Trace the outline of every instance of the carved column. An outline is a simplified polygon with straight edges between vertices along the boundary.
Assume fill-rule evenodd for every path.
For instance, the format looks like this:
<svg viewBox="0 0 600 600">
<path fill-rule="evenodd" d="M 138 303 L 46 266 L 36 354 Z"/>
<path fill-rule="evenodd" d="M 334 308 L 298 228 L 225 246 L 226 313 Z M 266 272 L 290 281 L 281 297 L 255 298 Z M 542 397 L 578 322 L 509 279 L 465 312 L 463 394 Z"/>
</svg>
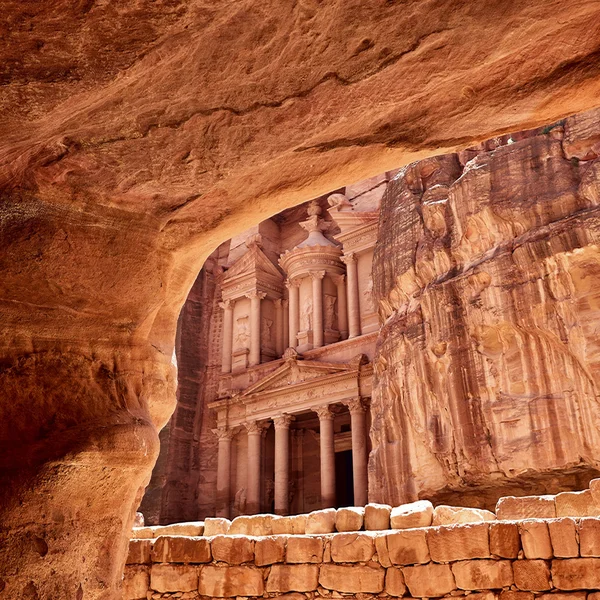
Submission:
<svg viewBox="0 0 600 600">
<path fill-rule="evenodd" d="M 284 325 L 282 299 L 275 299 L 274 302 L 276 314 L 276 328 L 276 352 L 278 357 L 282 356 L 284 349 Z"/>
<path fill-rule="evenodd" d="M 233 436 L 233 431 L 225 427 L 220 427 L 214 431 L 218 438 L 217 477 L 216 502 L 216 517 L 230 518 L 230 499 L 231 477 L 231 444 Z"/>
<path fill-rule="evenodd" d="M 223 321 L 223 334 L 222 357 L 222 372 L 227 373 L 231 372 L 232 366 L 233 325 L 233 310 L 235 301 L 231 300 L 226 300 L 218 305 L 224 310 Z"/>
<path fill-rule="evenodd" d="M 359 293 L 358 280 L 357 259 L 354 253 L 350 253 L 342 257 L 342 261 L 347 265 L 347 302 L 348 312 L 349 338 L 360 336 L 360 316 Z"/>
<path fill-rule="evenodd" d="M 255 421 L 252 421 L 245 424 L 248 433 L 247 442 L 247 480 L 246 503 L 246 512 L 249 514 L 258 514 L 260 510 L 261 469 L 261 449 L 262 431 L 264 426 Z"/>
<path fill-rule="evenodd" d="M 340 332 L 341 339 L 347 339 L 348 333 L 347 297 L 345 281 L 345 275 L 337 275 L 332 277 L 337 289 L 338 321 L 338 328 Z"/>
<path fill-rule="evenodd" d="M 298 344 L 297 338 L 299 325 L 299 292 L 300 280 L 288 280 L 286 283 L 289 293 L 289 347 L 296 348 Z"/>
<path fill-rule="evenodd" d="M 330 410 L 329 406 L 325 405 L 312 410 L 318 414 L 320 426 L 320 461 L 321 483 L 321 500 L 322 508 L 328 508 L 335 507 L 336 498 L 335 493 L 336 482 L 335 473 L 334 423 L 334 415 Z"/>
<path fill-rule="evenodd" d="M 282 300 L 283 314 L 283 346 L 284 350 L 290 347 L 289 336 L 289 300 Z"/>
<path fill-rule="evenodd" d="M 351 418 L 352 452 L 353 473 L 354 503 L 355 506 L 363 506 L 367 504 L 368 500 L 367 492 L 368 488 L 367 463 L 368 462 L 366 420 L 366 408 L 359 397 L 350 401 L 346 402 L 350 412 Z"/>
<path fill-rule="evenodd" d="M 312 279 L 313 315 L 313 347 L 317 348 L 323 346 L 324 331 L 323 322 L 323 302 L 322 283 L 325 275 L 325 271 L 320 271 L 316 272 L 311 272 L 310 275 Z"/>
<path fill-rule="evenodd" d="M 303 449 L 304 429 L 292 430 L 292 439 L 293 443 L 292 454 L 292 475 L 295 482 L 296 496 L 293 504 L 292 509 L 296 514 L 302 514 L 304 511 L 304 501 L 303 460 Z"/>
<path fill-rule="evenodd" d="M 246 295 L 251 300 L 250 319 L 250 343 L 249 366 L 254 366 L 260 364 L 261 356 L 261 300 L 265 298 L 266 294 L 263 292 L 253 291 Z"/>
<path fill-rule="evenodd" d="M 285 414 L 273 419 L 275 430 L 275 466 L 274 470 L 275 482 L 275 496 L 274 500 L 275 508 L 275 514 L 281 515 L 285 515 L 289 514 L 289 429 L 291 421 L 295 418 L 290 415 Z"/>
</svg>

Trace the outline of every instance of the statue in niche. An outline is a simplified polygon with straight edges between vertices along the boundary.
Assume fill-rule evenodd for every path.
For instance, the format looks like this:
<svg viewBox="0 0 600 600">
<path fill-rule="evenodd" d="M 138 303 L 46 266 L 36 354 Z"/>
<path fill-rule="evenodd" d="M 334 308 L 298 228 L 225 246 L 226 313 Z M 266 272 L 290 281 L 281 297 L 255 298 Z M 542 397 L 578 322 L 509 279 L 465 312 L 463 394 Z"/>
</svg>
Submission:
<svg viewBox="0 0 600 600">
<path fill-rule="evenodd" d="M 236 320 L 236 326 L 235 347 L 236 349 L 249 347 L 250 334 L 249 325 L 249 319 L 248 315 L 244 315 L 246 316 L 241 317 Z"/>
<path fill-rule="evenodd" d="M 266 318 L 262 318 L 261 323 L 261 341 L 263 345 L 271 347 L 272 345 L 272 330 L 273 320 L 268 319 Z"/>
<path fill-rule="evenodd" d="M 307 297 L 303 305 L 301 317 L 301 329 L 304 331 L 308 331 L 312 329 L 312 311 L 313 313 L 312 299 L 309 297 Z"/>
<path fill-rule="evenodd" d="M 324 297 L 325 307 L 324 305 L 325 312 L 325 330 L 337 330 L 337 309 L 336 305 L 337 299 L 334 295 L 325 294 Z"/>
<path fill-rule="evenodd" d="M 236 492 L 234 500 L 234 508 L 237 514 L 241 515 L 245 514 L 246 510 L 246 488 L 241 488 Z"/>
<path fill-rule="evenodd" d="M 370 312 L 374 312 L 375 308 L 373 298 L 373 282 L 370 278 L 367 285 L 363 292 L 363 296 L 365 300 L 365 308 Z"/>
</svg>

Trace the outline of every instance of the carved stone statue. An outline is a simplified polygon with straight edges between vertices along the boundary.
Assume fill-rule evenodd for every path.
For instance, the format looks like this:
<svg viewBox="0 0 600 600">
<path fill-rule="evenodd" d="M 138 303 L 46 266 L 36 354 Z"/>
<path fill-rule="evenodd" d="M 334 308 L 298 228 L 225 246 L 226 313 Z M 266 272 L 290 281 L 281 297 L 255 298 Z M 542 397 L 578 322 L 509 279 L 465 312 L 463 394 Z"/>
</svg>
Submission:
<svg viewBox="0 0 600 600">
<path fill-rule="evenodd" d="M 266 318 L 262 318 L 261 323 L 261 341 L 263 345 L 270 347 L 273 345 L 272 336 L 272 330 L 273 320 Z"/>
<path fill-rule="evenodd" d="M 248 315 L 244 315 L 246 316 L 241 317 L 236 320 L 236 326 L 235 347 L 236 349 L 249 347 L 250 334 L 249 325 L 249 319 Z"/>
<path fill-rule="evenodd" d="M 365 300 L 365 305 L 367 309 L 372 312 L 376 310 L 375 309 L 373 298 L 373 284 L 372 279 L 369 279 L 368 283 L 366 287 L 363 292 L 363 296 Z"/>
<path fill-rule="evenodd" d="M 309 297 L 307 297 L 304 303 L 302 308 L 301 321 L 301 330 L 307 331 L 312 329 L 312 314 L 313 310 L 312 299 Z"/>
<path fill-rule="evenodd" d="M 245 514 L 246 510 L 246 488 L 241 488 L 235 493 L 234 504 L 234 508 L 237 514 Z"/>
<path fill-rule="evenodd" d="M 326 294 L 324 296 L 324 302 L 325 330 L 337 330 L 337 309 L 336 305 L 337 299 L 334 295 Z"/>
</svg>

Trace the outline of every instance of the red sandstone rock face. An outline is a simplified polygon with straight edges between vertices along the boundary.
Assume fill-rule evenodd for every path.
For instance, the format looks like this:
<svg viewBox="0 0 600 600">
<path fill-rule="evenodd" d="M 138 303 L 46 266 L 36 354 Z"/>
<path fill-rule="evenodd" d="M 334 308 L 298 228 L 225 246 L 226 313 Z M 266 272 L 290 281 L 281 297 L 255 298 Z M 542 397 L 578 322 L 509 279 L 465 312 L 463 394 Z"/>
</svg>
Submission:
<svg viewBox="0 0 600 600">
<path fill-rule="evenodd" d="M 174 408 L 176 375 L 172 360 L 178 312 L 204 259 L 224 238 L 292 204 L 443 149 L 452 149 L 497 133 L 541 124 L 596 105 L 599 95 L 597 5 L 583 2 L 445 2 L 423 9 L 422 3 L 339 1 L 323 5 L 307 0 L 297 4 L 241 2 L 209 3 L 200 1 L 181 3 L 8 2 L 3 4 L 0 110 L 0 210 L 1 268 L 0 407 L 0 582 L 6 597 L 114 598 L 125 555 L 125 535 L 157 454 L 157 434 Z"/>
<path fill-rule="evenodd" d="M 482 151 L 463 166 L 455 154 L 413 163 L 391 182 L 383 199 L 381 224 L 374 264 L 374 283 L 385 322 L 379 340 L 372 408 L 374 418 L 371 469 L 372 499 L 396 503 L 421 497 L 459 499 L 450 490 L 460 491 L 461 500 L 488 507 L 507 489 L 522 487 L 524 478 L 530 487 L 556 491 L 572 485 L 578 475 L 589 478 L 600 463 L 599 442 L 600 407 L 598 400 L 600 346 L 597 334 L 600 300 L 600 214 L 598 210 L 598 162 L 594 149 L 600 129 L 599 111 L 567 120 L 564 145 L 560 126 L 491 151 Z M 585 156 L 589 161 L 569 160 L 568 152 Z M 479 490 L 468 500 L 464 490 L 477 485 Z"/>
</svg>

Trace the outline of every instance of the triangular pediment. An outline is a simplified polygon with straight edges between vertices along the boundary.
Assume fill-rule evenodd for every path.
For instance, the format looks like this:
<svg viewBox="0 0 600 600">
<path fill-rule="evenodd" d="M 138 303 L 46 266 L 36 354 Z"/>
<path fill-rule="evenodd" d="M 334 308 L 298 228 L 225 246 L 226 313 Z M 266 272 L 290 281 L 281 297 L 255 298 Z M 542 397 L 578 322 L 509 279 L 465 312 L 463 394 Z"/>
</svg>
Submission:
<svg viewBox="0 0 600 600">
<path fill-rule="evenodd" d="M 242 396 L 249 396 L 261 392 L 261 393 L 268 392 L 300 384 L 312 380 L 350 371 L 357 371 L 358 364 L 346 363 L 329 363 L 318 361 L 308 361 L 292 359 L 286 361 L 283 365 L 243 391 Z"/>
<path fill-rule="evenodd" d="M 265 254 L 257 244 L 251 244 L 247 252 L 236 261 L 227 271 L 224 280 L 226 282 L 237 277 L 242 275 L 262 273 L 270 275 L 279 278 L 283 278 L 282 273 Z"/>
</svg>

